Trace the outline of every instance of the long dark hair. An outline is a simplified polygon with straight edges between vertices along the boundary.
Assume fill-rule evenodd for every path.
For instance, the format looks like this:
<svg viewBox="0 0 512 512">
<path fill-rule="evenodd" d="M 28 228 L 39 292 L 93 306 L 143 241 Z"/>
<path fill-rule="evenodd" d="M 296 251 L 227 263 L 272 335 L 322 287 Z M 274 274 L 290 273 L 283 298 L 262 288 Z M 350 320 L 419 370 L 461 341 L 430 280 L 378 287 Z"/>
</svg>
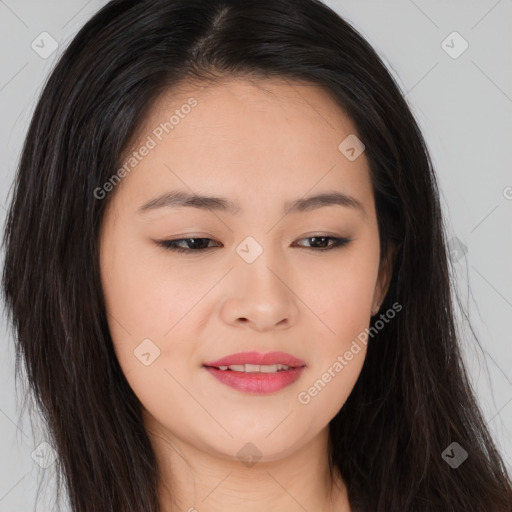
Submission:
<svg viewBox="0 0 512 512">
<path fill-rule="evenodd" d="M 111 178 L 154 101 L 164 90 L 191 82 L 212 83 L 226 77 L 265 78 L 277 77 L 314 84 L 328 91 L 354 122 L 369 162 L 376 206 L 382 254 L 394 247 L 392 280 L 381 311 L 398 302 L 404 309 L 371 339 L 362 372 L 348 400 L 330 423 L 330 465 L 339 469 L 347 485 L 353 511 L 456 511 L 512 511 L 512 483 L 479 410 L 459 350 L 451 292 L 450 269 L 437 183 L 424 140 L 401 91 L 374 50 L 354 28 L 318 0 L 114 0 L 101 9 L 77 34 L 59 60 L 40 97 L 23 148 L 4 234 L 6 253 L 1 286 L 16 335 L 16 377 L 22 360 L 28 381 L 58 456 L 59 490 L 63 474 L 73 512 L 158 511 L 156 459 L 142 421 L 141 406 L 119 367 L 109 332 L 99 270 L 99 234 L 103 215 L 112 193 L 100 201 L 93 192 Z M 454 441 L 469 454 L 455 470 L 442 454 Z"/>
</svg>

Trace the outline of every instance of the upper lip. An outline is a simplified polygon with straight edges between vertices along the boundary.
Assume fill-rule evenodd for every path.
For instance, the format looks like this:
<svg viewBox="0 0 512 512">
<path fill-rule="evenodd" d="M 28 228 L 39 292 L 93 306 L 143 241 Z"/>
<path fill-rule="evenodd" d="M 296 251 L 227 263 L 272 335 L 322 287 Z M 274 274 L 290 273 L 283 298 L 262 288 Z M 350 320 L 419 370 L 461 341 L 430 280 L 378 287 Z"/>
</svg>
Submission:
<svg viewBox="0 0 512 512">
<path fill-rule="evenodd" d="M 299 367 L 306 366 L 305 362 L 287 353 L 275 351 L 273 352 L 262 353 L 255 351 L 248 351 L 228 355 L 220 359 L 210 362 L 204 363 L 204 366 L 217 367 L 224 366 L 250 364 L 259 365 L 266 365 L 283 364 L 292 367 Z"/>
</svg>

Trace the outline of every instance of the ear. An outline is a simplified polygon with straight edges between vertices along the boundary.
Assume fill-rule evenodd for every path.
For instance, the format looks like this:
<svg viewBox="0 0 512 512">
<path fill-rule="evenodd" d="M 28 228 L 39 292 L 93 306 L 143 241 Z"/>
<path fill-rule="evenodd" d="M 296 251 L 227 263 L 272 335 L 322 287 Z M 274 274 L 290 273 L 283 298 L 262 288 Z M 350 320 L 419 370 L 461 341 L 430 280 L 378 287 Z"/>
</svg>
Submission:
<svg viewBox="0 0 512 512">
<path fill-rule="evenodd" d="M 373 298 L 371 314 L 373 317 L 377 314 L 383 301 L 388 291 L 391 280 L 394 264 L 396 252 L 396 248 L 390 245 L 387 254 L 381 259 L 378 276 Z"/>
</svg>

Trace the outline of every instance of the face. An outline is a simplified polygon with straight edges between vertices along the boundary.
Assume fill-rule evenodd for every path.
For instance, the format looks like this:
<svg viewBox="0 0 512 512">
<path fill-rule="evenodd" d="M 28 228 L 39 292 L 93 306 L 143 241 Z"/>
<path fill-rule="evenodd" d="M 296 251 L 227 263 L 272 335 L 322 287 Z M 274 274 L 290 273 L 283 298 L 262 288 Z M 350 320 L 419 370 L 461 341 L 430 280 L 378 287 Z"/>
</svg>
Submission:
<svg viewBox="0 0 512 512">
<path fill-rule="evenodd" d="M 246 442 L 256 446 L 264 461 L 284 457 L 320 434 L 346 401 L 360 373 L 367 349 L 363 342 L 350 358 L 344 356 L 368 325 L 373 308 L 383 300 L 389 275 L 380 264 L 378 228 L 367 159 L 339 149 L 341 141 L 358 133 L 351 121 L 320 87 L 272 79 L 256 83 L 236 79 L 188 91 L 169 91 L 154 104 L 135 144 L 126 155 L 124 176 L 114 188 L 102 227 L 100 265 L 110 329 L 118 361 L 132 389 L 143 405 L 146 422 L 169 438 L 223 458 L 235 458 Z M 234 353 L 280 351 L 302 360 L 302 368 L 284 370 L 286 378 L 270 366 L 266 375 L 228 369 L 236 388 L 214 376 L 224 370 L 208 370 L 204 365 Z M 223 199 L 183 204 L 168 195 L 178 192 Z M 295 203 L 324 193 L 338 200 Z"/>
</svg>

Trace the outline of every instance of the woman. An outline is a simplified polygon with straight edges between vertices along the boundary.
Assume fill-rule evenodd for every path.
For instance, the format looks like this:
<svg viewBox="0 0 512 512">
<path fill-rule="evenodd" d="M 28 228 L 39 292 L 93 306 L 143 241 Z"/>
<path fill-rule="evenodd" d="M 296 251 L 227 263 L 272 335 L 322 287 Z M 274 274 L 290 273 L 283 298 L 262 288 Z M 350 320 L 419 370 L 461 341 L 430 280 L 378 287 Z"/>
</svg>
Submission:
<svg viewBox="0 0 512 512">
<path fill-rule="evenodd" d="M 47 424 L 73 511 L 267 510 L 378 511 L 512 511 L 512 484 L 473 395 L 459 353 L 444 232 L 435 175 L 421 133 L 394 80 L 369 44 L 332 10 L 316 0 L 243 2 L 231 0 L 115 0 L 109 3 L 80 30 L 50 76 L 34 114 L 23 151 L 6 227 L 3 291 L 17 335 L 16 348 Z"/>
</svg>

